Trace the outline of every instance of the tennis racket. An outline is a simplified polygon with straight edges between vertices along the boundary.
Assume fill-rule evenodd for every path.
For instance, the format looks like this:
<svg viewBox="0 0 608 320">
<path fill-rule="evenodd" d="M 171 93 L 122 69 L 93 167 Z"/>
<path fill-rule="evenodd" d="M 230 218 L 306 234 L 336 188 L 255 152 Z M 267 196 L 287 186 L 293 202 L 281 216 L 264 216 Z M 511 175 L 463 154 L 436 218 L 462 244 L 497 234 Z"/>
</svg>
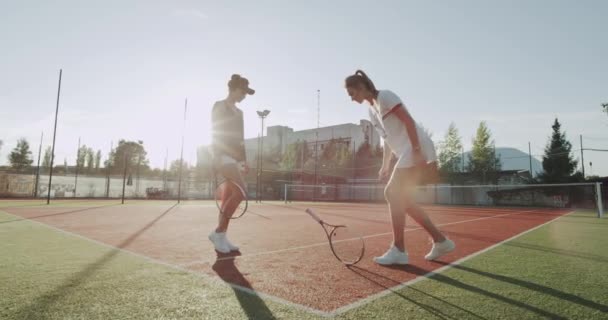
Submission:
<svg viewBox="0 0 608 320">
<path fill-rule="evenodd" d="M 325 222 L 309 208 L 304 211 L 307 213 L 322 226 L 328 238 L 331 250 L 334 256 L 345 265 L 351 266 L 359 262 L 363 258 L 365 250 L 365 245 L 362 237 L 350 228 L 345 225 L 333 225 Z"/>
<path fill-rule="evenodd" d="M 228 200 L 233 196 L 232 192 L 239 192 L 243 195 L 243 199 L 234 210 L 234 212 L 230 218 L 235 219 L 239 218 L 243 216 L 247 210 L 248 206 L 247 193 L 239 184 L 232 181 L 228 179 L 224 179 L 223 181 L 219 181 L 217 176 L 217 172 L 213 172 L 215 173 L 215 181 L 216 187 L 214 196 L 217 207 L 221 214 L 223 215 L 225 211 L 230 211 Z"/>
</svg>

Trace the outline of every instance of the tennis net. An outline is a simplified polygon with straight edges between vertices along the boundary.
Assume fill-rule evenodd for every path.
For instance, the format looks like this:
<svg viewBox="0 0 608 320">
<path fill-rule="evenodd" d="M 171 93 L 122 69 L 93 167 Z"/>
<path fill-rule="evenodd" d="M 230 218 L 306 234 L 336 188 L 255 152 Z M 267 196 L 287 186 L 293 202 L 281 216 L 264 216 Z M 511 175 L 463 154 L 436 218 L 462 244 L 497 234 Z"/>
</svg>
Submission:
<svg viewBox="0 0 608 320">
<path fill-rule="evenodd" d="M 579 208 L 596 209 L 599 215 L 603 214 L 603 203 L 607 194 L 602 195 L 602 188 L 600 183 L 565 183 L 563 184 L 536 184 L 514 185 L 429 185 L 417 187 L 415 196 L 418 203 L 448 205 L 545 207 L 560 208 Z M 384 185 L 378 184 L 359 185 L 355 184 L 309 185 L 285 184 L 283 194 L 285 202 L 300 201 L 326 201 L 349 202 L 384 202 Z"/>
</svg>

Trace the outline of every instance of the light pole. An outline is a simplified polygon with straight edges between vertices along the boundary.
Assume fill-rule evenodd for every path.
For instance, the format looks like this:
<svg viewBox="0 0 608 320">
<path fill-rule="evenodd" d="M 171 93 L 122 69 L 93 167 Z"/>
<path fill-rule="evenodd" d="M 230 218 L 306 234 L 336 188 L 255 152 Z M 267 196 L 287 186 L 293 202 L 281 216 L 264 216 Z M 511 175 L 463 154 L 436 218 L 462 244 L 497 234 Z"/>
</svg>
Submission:
<svg viewBox="0 0 608 320">
<path fill-rule="evenodd" d="M 257 175 L 256 196 L 256 202 L 261 202 L 261 195 L 260 190 L 262 186 L 262 181 L 263 159 L 263 144 L 264 124 L 264 120 L 270 112 L 270 111 L 266 109 L 262 111 L 256 111 L 261 120 L 261 129 L 259 149 L 258 156 L 258 171 Z"/>
</svg>

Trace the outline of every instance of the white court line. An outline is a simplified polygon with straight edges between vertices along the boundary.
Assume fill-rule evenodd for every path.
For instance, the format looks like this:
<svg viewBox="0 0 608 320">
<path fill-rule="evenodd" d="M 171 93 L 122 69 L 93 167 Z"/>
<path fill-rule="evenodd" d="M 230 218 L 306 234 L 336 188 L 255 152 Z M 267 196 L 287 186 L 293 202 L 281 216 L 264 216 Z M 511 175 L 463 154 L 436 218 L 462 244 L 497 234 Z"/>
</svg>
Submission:
<svg viewBox="0 0 608 320">
<path fill-rule="evenodd" d="M 301 246 L 287 248 L 270 251 L 266 251 L 238 256 L 224 257 L 216 260 L 225 260 L 250 257 L 280 253 L 316 247 L 323 246 L 329 246 L 328 241 L 327 241 Z M 435 225 L 440 227 L 453 225 L 472 222 L 481 220 L 497 218 L 505 216 L 514 215 L 537 211 L 540 210 L 528 210 L 524 211 L 517 211 L 503 214 L 495 215 L 472 219 L 440 224 Z M 186 268 L 201 264 L 214 262 L 215 260 L 197 260 L 185 264 L 179 265 Z M 382 233 L 364 236 L 361 238 L 367 239 L 389 235 L 393 235 L 391 231 L 386 233 Z M 410 229 L 405 229 L 404 233 L 422 230 L 424 229 L 420 227 Z M 347 241 L 351 239 L 340 240 L 343 241 Z"/>
<path fill-rule="evenodd" d="M 458 260 L 450 264 L 437 269 L 426 274 L 368 297 L 359 300 L 330 312 L 323 311 L 289 301 L 269 294 L 258 292 L 252 289 L 226 282 L 217 277 L 210 276 L 204 273 L 187 269 L 187 266 L 191 266 L 195 263 L 191 263 L 184 265 L 175 265 L 134 252 L 107 244 L 93 239 L 52 226 L 35 220 L 25 219 L 26 220 L 71 236 L 89 241 L 105 247 L 138 257 L 150 262 L 155 263 L 203 278 L 214 284 L 225 285 L 235 289 L 301 310 L 325 317 L 333 317 L 373 301 L 389 294 L 397 290 L 427 279 L 448 269 L 453 265 L 460 264 L 505 243 L 535 230 L 560 218 L 573 212 L 566 213 L 533 228 L 525 231 L 482 250 L 469 255 Z M 528 212 L 539 211 L 537 210 L 528 210 L 524 211 L 510 213 L 443 224 L 439 226 L 456 224 L 500 217 L 510 215 L 520 214 Z M 289 249 L 284 249 L 270 252 L 264 252 L 259 254 L 267 254 L 285 251 L 289 251 Z M 303 248 L 329 244 L 325 242 L 309 246 L 303 246 Z M 235 257 L 228 257 L 226 258 L 218 258 L 217 260 L 233 259 Z M 421 228 L 405 230 L 405 232 L 419 230 Z M 20 217 L 7 212 L 1 211 L 8 215 Z M 392 233 L 385 233 L 371 236 L 380 236 Z"/>
<path fill-rule="evenodd" d="M 449 269 L 453 266 L 462 264 L 466 261 L 493 249 L 501 245 L 538 229 L 561 218 L 574 212 L 575 211 L 571 211 L 530 229 L 520 233 L 477 252 L 473 253 L 458 260 L 428 273 L 406 282 L 392 287 L 375 294 L 359 300 L 328 313 L 331 316 L 335 316 L 346 312 L 369 303 L 380 298 L 395 292 L 396 291 L 412 285 L 418 282 L 428 279 Z"/>
<path fill-rule="evenodd" d="M 299 304 L 274 296 L 264 293 L 258 292 L 252 289 L 226 282 L 217 277 L 211 276 L 204 273 L 187 269 L 178 265 L 172 264 L 159 260 L 131 251 L 104 243 L 72 232 L 68 231 L 35 220 L 27 219 L 23 219 L 28 221 L 59 232 L 60 233 L 64 234 L 88 241 L 104 247 L 119 251 L 145 260 L 154 263 L 200 277 L 209 281 L 214 284 L 224 285 L 254 295 L 301 310 L 314 314 L 326 317 L 330 316 L 329 313 L 303 305 Z M 19 216 L 0 210 L 1 212 L 19 219 Z"/>
</svg>

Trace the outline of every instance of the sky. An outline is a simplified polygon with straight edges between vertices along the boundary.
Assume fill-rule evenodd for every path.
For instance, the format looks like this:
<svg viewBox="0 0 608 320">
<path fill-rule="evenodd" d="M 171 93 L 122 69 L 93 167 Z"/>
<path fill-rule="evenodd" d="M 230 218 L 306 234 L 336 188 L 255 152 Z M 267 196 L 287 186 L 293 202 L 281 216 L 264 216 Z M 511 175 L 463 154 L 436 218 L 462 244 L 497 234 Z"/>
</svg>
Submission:
<svg viewBox="0 0 608 320">
<path fill-rule="evenodd" d="M 608 149 L 608 115 L 602 112 L 601 103 L 608 101 L 608 46 L 605 21 L 608 10 L 607 1 L 379 1 L 134 1 L 130 0 L 94 2 L 76 1 L 0 1 L 0 138 L 5 144 L 0 150 L 0 164 L 8 164 L 8 155 L 20 137 L 30 141 L 35 159 L 43 133 L 43 149 L 52 143 L 59 70 L 63 69 L 56 141 L 56 163 L 74 163 L 79 137 L 82 143 L 105 154 L 121 139 L 143 140 L 152 167 L 163 167 L 166 152 L 170 160 L 179 159 L 182 134 L 184 138 L 184 159 L 196 163 L 196 147 L 210 143 L 210 111 L 213 103 L 226 97 L 226 84 L 233 72 L 248 77 L 256 93 L 239 104 L 245 114 L 245 138 L 256 137 L 261 129 L 255 110 L 270 109 L 266 125 L 285 125 L 298 130 L 317 127 L 317 89 L 320 93 L 320 125 L 355 123 L 368 117 L 367 106 L 353 103 L 344 90 L 344 78 L 358 69 L 365 70 L 379 88 L 397 92 L 415 119 L 432 132 L 434 141 L 441 141 L 451 121 L 458 129 L 467 150 L 481 120 L 487 122 L 497 147 L 512 147 L 527 152 L 530 141 L 533 155 L 540 159 L 551 133 L 551 125 L 557 116 L 573 147 L 575 157 L 580 158 L 580 135 L 585 148 Z M 608 152 L 584 151 L 586 174 L 608 175 Z M 185 122 L 184 105 L 187 98 L 188 104 Z"/>
</svg>

